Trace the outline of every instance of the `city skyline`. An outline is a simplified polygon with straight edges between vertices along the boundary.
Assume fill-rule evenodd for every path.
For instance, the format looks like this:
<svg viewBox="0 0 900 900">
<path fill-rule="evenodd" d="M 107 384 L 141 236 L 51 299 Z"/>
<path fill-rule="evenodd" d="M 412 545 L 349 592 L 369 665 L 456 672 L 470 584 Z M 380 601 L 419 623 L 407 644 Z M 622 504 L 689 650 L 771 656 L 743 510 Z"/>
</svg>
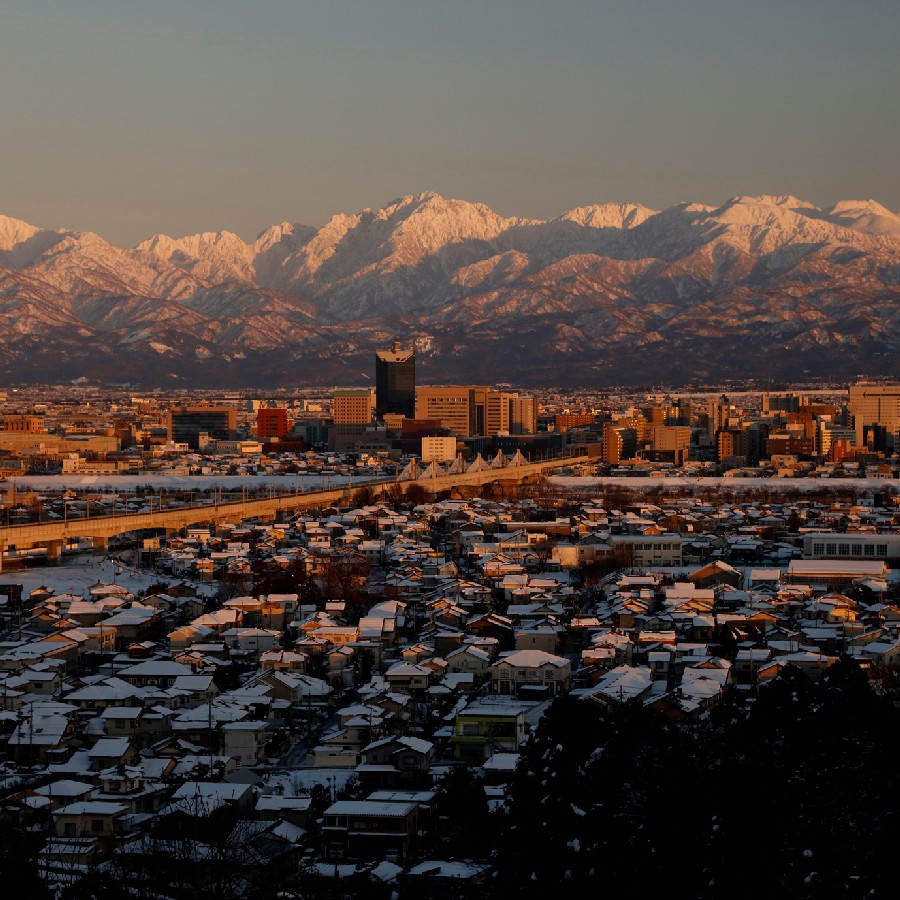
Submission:
<svg viewBox="0 0 900 900">
<path fill-rule="evenodd" d="M 900 13 L 892 4 L 792 3 L 786 8 L 695 3 L 679 6 L 569 3 L 562 14 L 534 4 L 359 4 L 211 4 L 141 6 L 93 0 L 76 8 L 44 2 L 6 12 L 0 71 L 8 88 L 2 102 L 6 164 L 0 184 L 0 212 L 40 225 L 94 231 L 126 247 L 152 235 L 231 229 L 247 240 L 276 221 L 321 225 L 333 214 L 380 207 L 392 198 L 426 190 L 486 203 L 502 214 L 547 219 L 575 206 L 598 202 L 638 202 L 657 210 L 684 200 L 718 204 L 733 195 L 794 193 L 824 207 L 840 199 L 875 199 L 892 209 L 900 207 L 897 127 L 888 114 L 900 75 L 894 44 Z"/>
</svg>

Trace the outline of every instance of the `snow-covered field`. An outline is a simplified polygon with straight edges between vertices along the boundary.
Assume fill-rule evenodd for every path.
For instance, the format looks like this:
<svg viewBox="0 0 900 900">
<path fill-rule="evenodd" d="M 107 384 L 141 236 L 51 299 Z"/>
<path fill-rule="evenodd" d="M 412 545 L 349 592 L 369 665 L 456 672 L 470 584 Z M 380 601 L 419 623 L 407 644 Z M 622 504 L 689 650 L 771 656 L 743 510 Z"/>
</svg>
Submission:
<svg viewBox="0 0 900 900">
<path fill-rule="evenodd" d="M 820 492 L 832 490 L 854 490 L 861 496 L 869 496 L 875 492 L 888 490 L 900 493 L 900 481 L 889 479 L 841 478 L 835 479 L 823 478 L 699 477 L 677 475 L 662 477 L 636 476 L 606 477 L 576 476 L 552 476 L 547 479 L 549 483 L 573 489 L 616 488 L 682 491 L 687 487 L 698 493 L 720 490 L 730 493 L 735 492 L 765 490 L 791 492 Z"/>
<path fill-rule="evenodd" d="M 140 475 L 48 475 L 18 476 L 7 481 L 21 491 L 55 491 L 69 489 L 128 493 L 140 489 L 176 491 L 198 491 L 220 489 L 224 491 L 240 491 L 245 488 L 249 491 L 272 488 L 275 492 L 290 492 L 323 489 L 348 484 L 353 485 L 360 484 L 374 476 L 361 475 L 353 478 L 343 475 L 259 475 L 251 476 L 144 474 Z"/>
<path fill-rule="evenodd" d="M 57 594 L 69 593 L 84 596 L 89 586 L 98 582 L 120 584 L 135 594 L 160 581 L 176 583 L 185 579 L 162 578 L 151 572 L 146 572 L 98 555 L 88 554 L 70 558 L 62 565 L 44 565 L 4 570 L 0 575 L 0 583 L 22 584 L 26 597 L 29 592 L 41 587 L 51 589 Z M 205 595 L 216 590 L 217 585 L 197 585 L 200 593 Z"/>
<path fill-rule="evenodd" d="M 348 484 L 352 487 L 379 477 L 367 474 L 351 477 L 344 475 L 261 475 L 251 476 L 144 474 L 140 475 L 48 475 L 20 476 L 8 481 L 22 491 L 56 491 L 65 489 L 128 493 L 140 489 L 164 490 L 173 492 L 214 490 L 231 491 L 270 489 L 277 492 L 287 492 L 324 489 Z M 571 488 L 617 487 L 632 489 L 662 489 L 682 490 L 687 486 L 699 492 L 722 489 L 732 492 L 765 489 L 774 491 L 805 492 L 854 489 L 863 495 L 886 490 L 900 491 L 900 481 L 890 479 L 828 478 L 696 477 L 683 475 L 661 477 L 639 476 L 549 476 L 549 483 Z"/>
<path fill-rule="evenodd" d="M 275 769 L 266 779 L 269 786 L 280 786 L 281 793 L 288 796 L 301 794 L 308 791 L 316 784 L 332 788 L 335 794 L 339 793 L 344 790 L 349 782 L 357 777 L 353 768 L 306 767 L 290 770 L 279 770 L 276 765 Z"/>
</svg>

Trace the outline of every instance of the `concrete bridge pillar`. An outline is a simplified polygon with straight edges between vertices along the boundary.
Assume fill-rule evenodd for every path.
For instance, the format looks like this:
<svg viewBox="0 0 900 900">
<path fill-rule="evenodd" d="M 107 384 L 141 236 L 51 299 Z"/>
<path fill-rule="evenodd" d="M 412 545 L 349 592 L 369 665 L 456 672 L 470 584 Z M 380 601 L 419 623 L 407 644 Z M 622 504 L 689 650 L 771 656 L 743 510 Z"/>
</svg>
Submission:
<svg viewBox="0 0 900 900">
<path fill-rule="evenodd" d="M 92 537 L 92 545 L 94 550 L 108 551 L 109 541 L 109 537 Z"/>
<path fill-rule="evenodd" d="M 48 561 L 58 562 L 62 555 L 63 541 L 48 541 L 46 544 L 48 553 L 47 554 Z"/>
</svg>

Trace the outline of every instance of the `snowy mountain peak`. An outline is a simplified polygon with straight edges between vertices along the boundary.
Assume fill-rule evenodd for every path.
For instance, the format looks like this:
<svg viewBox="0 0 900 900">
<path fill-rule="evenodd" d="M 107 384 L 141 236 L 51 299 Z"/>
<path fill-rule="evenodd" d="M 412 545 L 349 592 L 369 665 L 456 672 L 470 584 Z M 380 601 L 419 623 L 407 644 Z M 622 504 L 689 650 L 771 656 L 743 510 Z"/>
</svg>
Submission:
<svg viewBox="0 0 900 900">
<path fill-rule="evenodd" d="M 168 259 L 176 253 L 192 258 L 199 258 L 209 252 L 248 253 L 248 247 L 237 235 L 227 230 L 217 232 L 202 232 L 178 238 L 172 238 L 164 234 L 159 234 L 137 245 L 135 249 L 149 251 Z"/>
<path fill-rule="evenodd" d="M 848 200 L 838 202 L 828 210 L 827 218 L 832 222 L 855 231 L 879 237 L 900 239 L 900 216 L 873 200 L 859 201 Z"/>
<path fill-rule="evenodd" d="M 7 251 L 11 250 L 19 244 L 30 239 L 42 230 L 22 220 L 11 217 L 0 215 L 0 250 Z"/>
<path fill-rule="evenodd" d="M 814 205 L 791 195 L 744 195 L 731 198 L 725 206 L 739 205 L 751 207 L 756 206 L 766 206 L 785 207 L 791 210 L 801 208 L 815 209 Z"/>
<path fill-rule="evenodd" d="M 263 251 L 273 245 L 291 237 L 299 230 L 304 230 L 306 226 L 288 222 L 283 222 L 279 224 L 270 226 L 258 234 L 253 245 L 259 251 Z"/>
<path fill-rule="evenodd" d="M 0 216 L 0 370 L 7 379 L 47 378 L 50 357 L 61 373 L 148 381 L 159 371 L 160 347 L 172 372 L 221 383 L 223 377 L 259 384 L 304 376 L 340 382 L 368 373 L 372 348 L 383 345 L 385 334 L 404 333 L 428 341 L 429 377 L 446 380 L 460 376 L 554 381 L 563 352 L 576 382 L 604 370 L 643 380 L 647 373 L 646 338 L 654 334 L 653 376 L 702 380 L 766 367 L 769 372 L 857 372 L 862 359 L 896 378 L 900 342 L 900 217 L 873 201 L 841 201 L 825 211 L 789 195 L 738 196 L 719 206 L 685 203 L 656 212 L 638 204 L 612 203 L 579 207 L 548 221 L 506 217 L 487 206 L 425 192 L 398 198 L 377 210 L 335 215 L 319 229 L 288 222 L 270 226 L 249 244 L 230 231 L 210 231 L 175 239 L 161 233 L 128 250 L 116 248 L 95 234 L 42 229 Z M 230 359 L 227 371 L 213 362 Z"/>
<path fill-rule="evenodd" d="M 871 198 L 867 200 L 844 200 L 836 203 L 827 211 L 832 215 L 850 215 L 869 214 L 897 218 L 897 214 L 889 210 L 881 204 Z"/>
<path fill-rule="evenodd" d="M 621 203 L 605 203 L 575 208 L 561 215 L 558 221 L 569 221 L 585 227 L 600 228 L 630 229 L 639 225 L 651 216 L 656 215 L 658 211 L 652 210 L 639 204 Z"/>
</svg>

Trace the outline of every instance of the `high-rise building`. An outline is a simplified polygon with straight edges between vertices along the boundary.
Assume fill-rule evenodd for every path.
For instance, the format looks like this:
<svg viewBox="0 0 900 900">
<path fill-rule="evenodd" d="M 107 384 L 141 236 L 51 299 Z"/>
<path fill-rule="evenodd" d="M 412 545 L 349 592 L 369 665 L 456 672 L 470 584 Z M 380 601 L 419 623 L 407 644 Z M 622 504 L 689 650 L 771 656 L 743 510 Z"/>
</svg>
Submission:
<svg viewBox="0 0 900 900">
<path fill-rule="evenodd" d="M 715 442 L 717 432 L 728 427 L 731 410 L 731 406 L 727 398 L 724 394 L 718 399 L 710 399 L 707 406 L 708 418 L 708 435 L 711 442 Z"/>
<path fill-rule="evenodd" d="M 343 389 L 334 391 L 332 406 L 332 417 L 335 425 L 353 424 L 362 425 L 370 425 L 375 407 L 375 396 L 370 388 L 363 389 Z"/>
<path fill-rule="evenodd" d="M 401 349 L 399 340 L 395 339 L 390 349 L 376 351 L 375 371 L 376 393 L 376 413 L 380 417 L 387 413 L 401 414 L 408 418 L 415 416 L 416 390 L 415 365 L 415 351 Z"/>
<path fill-rule="evenodd" d="M 857 447 L 869 446 L 873 450 L 891 453 L 900 449 L 900 384 L 874 384 L 862 382 L 850 386 L 848 408 L 854 419 Z"/>
<path fill-rule="evenodd" d="M 491 390 L 489 386 L 467 385 L 418 388 L 415 413 L 417 419 L 439 420 L 442 427 L 460 436 L 516 434 L 530 434 L 536 432 L 537 418 L 537 401 L 531 397 L 521 397 L 517 394 Z"/>
<path fill-rule="evenodd" d="M 536 398 L 532 397 L 521 396 L 513 394 L 510 400 L 509 429 L 511 434 L 534 434 L 537 430 L 538 406 Z"/>
<path fill-rule="evenodd" d="M 510 409 L 511 395 L 503 392 L 488 391 L 485 397 L 485 433 L 489 435 L 506 434 L 510 433 Z"/>
<path fill-rule="evenodd" d="M 236 436 L 236 409 L 231 406 L 191 405 L 171 408 L 168 412 L 168 436 L 171 441 L 177 443 L 186 443 L 192 449 L 200 449 L 200 434 L 206 434 L 212 440 L 233 440 Z"/>
<path fill-rule="evenodd" d="M 443 427 L 458 435 L 533 434 L 537 429 L 537 402 L 534 397 L 521 397 L 517 394 L 509 394 L 504 391 L 495 391 L 484 385 L 460 384 L 447 387 L 421 387 L 416 394 L 416 419 L 437 419 Z"/>
<path fill-rule="evenodd" d="M 283 438 L 287 433 L 289 429 L 287 410 L 281 407 L 277 408 L 261 408 L 257 410 L 257 435 L 260 439 L 273 438 Z"/>
<path fill-rule="evenodd" d="M 671 452 L 673 462 L 677 465 L 683 465 L 689 458 L 691 438 L 691 428 L 684 426 L 670 426 L 658 425 L 653 427 L 653 442 L 654 450 L 667 454 Z"/>
<path fill-rule="evenodd" d="M 817 442 L 817 454 L 827 457 L 831 456 L 832 447 L 836 442 L 845 441 L 848 447 L 854 447 L 856 443 L 856 434 L 853 428 L 820 419 L 818 423 Z"/>
<path fill-rule="evenodd" d="M 603 436 L 603 457 L 606 462 L 617 465 L 624 460 L 634 458 L 637 446 L 637 438 L 635 430 L 631 428 L 616 426 L 609 426 L 604 429 Z"/>
<path fill-rule="evenodd" d="M 769 416 L 775 413 L 781 412 L 786 413 L 797 413 L 805 403 L 805 399 L 803 395 L 794 393 L 767 393 L 763 393 L 762 404 L 762 412 L 763 416 Z"/>
<path fill-rule="evenodd" d="M 748 430 L 738 428 L 732 429 L 720 429 L 716 434 L 717 462 L 744 465 L 748 456 Z"/>
<path fill-rule="evenodd" d="M 595 423 L 596 417 L 593 413 L 561 413 L 554 416 L 554 426 L 555 430 L 564 432 L 572 428 L 585 428 Z"/>
<path fill-rule="evenodd" d="M 418 389 L 416 401 L 415 414 L 416 419 L 438 420 L 442 427 L 459 436 L 484 434 L 485 398 L 490 389 L 485 386 L 458 385 L 443 387 L 423 387 Z"/>
</svg>

